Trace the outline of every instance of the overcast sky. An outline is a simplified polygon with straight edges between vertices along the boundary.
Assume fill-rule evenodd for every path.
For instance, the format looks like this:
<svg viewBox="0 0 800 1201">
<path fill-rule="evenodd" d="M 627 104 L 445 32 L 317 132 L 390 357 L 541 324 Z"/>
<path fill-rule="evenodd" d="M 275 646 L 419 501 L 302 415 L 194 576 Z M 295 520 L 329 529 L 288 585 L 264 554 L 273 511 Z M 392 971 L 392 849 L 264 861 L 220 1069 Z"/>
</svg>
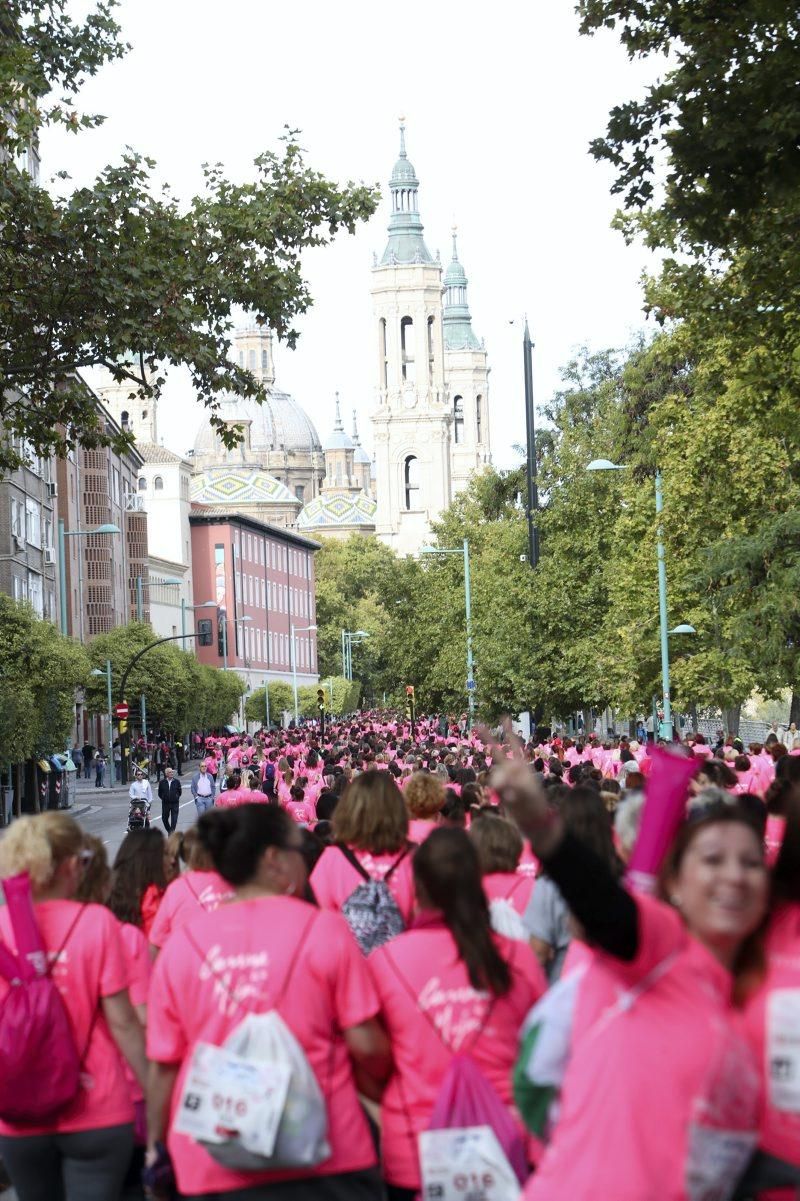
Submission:
<svg viewBox="0 0 800 1201">
<path fill-rule="evenodd" d="M 603 132 L 609 108 L 639 92 L 656 68 L 630 63 L 612 33 L 581 39 L 571 0 L 495 0 L 490 5 L 438 0 L 394 2 L 298 0 L 284 4 L 262 0 L 123 0 L 118 17 L 133 51 L 121 62 L 110 65 L 84 90 L 83 105 L 108 116 L 101 129 L 78 137 L 48 132 L 43 141 L 43 177 L 66 166 L 76 182 L 84 182 L 128 145 L 154 156 L 178 195 L 189 196 L 199 184 L 201 162 L 221 160 L 232 178 L 243 179 L 258 152 L 275 147 L 284 124 L 300 129 L 310 164 L 336 180 L 386 184 L 398 149 L 398 116 L 406 117 L 408 153 L 420 180 L 419 202 L 428 246 L 449 261 L 451 225 L 458 225 L 460 257 L 467 271 L 473 326 L 489 349 L 492 440 L 496 464 L 513 463 L 512 443 L 525 441 L 520 315 L 527 312 L 534 340 L 534 389 L 540 405 L 558 386 L 560 368 L 583 343 L 597 349 L 625 344 L 644 324 L 639 278 L 648 257 L 608 227 L 618 202 L 610 195 L 610 171 L 589 157 L 588 141 Z M 333 421 L 333 394 L 339 390 L 346 413 L 358 409 L 364 442 L 371 448 L 369 419 L 376 380 L 369 291 L 372 254 L 384 249 L 389 204 L 385 199 L 370 224 L 309 255 L 306 266 L 315 306 L 300 322 L 297 350 L 276 348 L 277 382 L 304 406 L 324 439 Z M 190 447 L 203 414 L 180 379 L 175 379 L 160 410 L 160 437 L 179 453 Z"/>
</svg>

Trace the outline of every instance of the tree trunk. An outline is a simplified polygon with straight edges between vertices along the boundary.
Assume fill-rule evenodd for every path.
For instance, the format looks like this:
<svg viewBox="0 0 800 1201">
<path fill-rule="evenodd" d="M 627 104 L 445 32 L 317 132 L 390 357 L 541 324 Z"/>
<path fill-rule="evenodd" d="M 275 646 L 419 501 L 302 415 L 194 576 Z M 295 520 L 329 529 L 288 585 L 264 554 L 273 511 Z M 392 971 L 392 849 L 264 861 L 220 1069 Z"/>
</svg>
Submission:
<svg viewBox="0 0 800 1201">
<path fill-rule="evenodd" d="M 791 695 L 791 699 L 789 719 L 789 724 L 794 723 L 800 729 L 800 693 L 793 690 Z"/>
<path fill-rule="evenodd" d="M 722 709 L 723 723 L 726 735 L 731 734 L 738 737 L 741 711 L 741 704 L 730 708 Z"/>
<path fill-rule="evenodd" d="M 698 733 L 698 716 L 696 703 L 691 703 L 688 708 L 689 715 L 691 720 L 693 732 Z"/>
</svg>

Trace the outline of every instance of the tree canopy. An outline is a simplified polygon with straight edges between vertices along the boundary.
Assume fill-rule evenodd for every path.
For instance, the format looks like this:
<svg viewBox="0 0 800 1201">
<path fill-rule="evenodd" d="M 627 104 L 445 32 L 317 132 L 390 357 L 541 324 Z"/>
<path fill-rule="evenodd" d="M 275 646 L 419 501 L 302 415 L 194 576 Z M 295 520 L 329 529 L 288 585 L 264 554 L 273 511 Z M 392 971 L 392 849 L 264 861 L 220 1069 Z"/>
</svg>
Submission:
<svg viewBox="0 0 800 1201">
<path fill-rule="evenodd" d="M 70 19 L 68 0 L 14 0 L 6 6 L 0 43 L 0 291 L 0 420 L 10 433 L 26 439 L 38 454 L 59 453 L 69 446 L 127 445 L 128 435 L 107 432 L 91 395 L 75 374 L 82 368 L 105 365 L 117 382 L 128 382 L 132 396 L 160 396 L 168 367 L 187 367 L 196 395 L 210 411 L 213 425 L 221 394 L 230 390 L 263 400 L 263 387 L 228 357 L 235 310 L 243 308 L 293 346 L 296 340 L 295 319 L 313 303 L 300 264 L 306 248 L 321 245 L 374 212 L 377 189 L 351 183 L 338 187 L 306 164 L 296 131 L 287 130 L 280 151 L 265 150 L 254 159 L 252 178 L 239 182 L 227 180 L 219 163 L 204 165 L 204 191 L 184 204 L 166 187 L 155 190 L 153 159 L 129 149 L 100 173 L 92 186 L 69 190 L 64 181 L 49 190 L 37 183 L 23 158 L 44 124 L 59 123 L 76 132 L 100 124 L 102 117 L 78 109 L 79 92 L 84 79 L 126 52 L 113 16 L 115 0 L 95 4 L 83 22 Z M 19 464 L 20 451 L 0 445 L 0 468 Z M 237 432 L 218 426 L 223 442 L 236 442 Z"/>
</svg>

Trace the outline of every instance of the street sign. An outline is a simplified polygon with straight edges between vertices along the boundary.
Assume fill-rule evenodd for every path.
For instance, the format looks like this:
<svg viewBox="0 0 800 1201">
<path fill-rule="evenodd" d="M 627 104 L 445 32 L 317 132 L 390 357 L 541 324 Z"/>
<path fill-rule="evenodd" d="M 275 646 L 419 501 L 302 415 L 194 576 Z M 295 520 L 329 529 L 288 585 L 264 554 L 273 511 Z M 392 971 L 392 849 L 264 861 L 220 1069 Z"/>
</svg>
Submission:
<svg viewBox="0 0 800 1201">
<path fill-rule="evenodd" d="M 466 685 L 467 691 L 474 691 L 476 687 L 475 679 L 467 679 Z"/>
<path fill-rule="evenodd" d="M 114 706 L 113 712 L 116 717 L 120 719 L 127 719 L 129 715 L 129 707 L 127 702 L 122 702 Z"/>
</svg>

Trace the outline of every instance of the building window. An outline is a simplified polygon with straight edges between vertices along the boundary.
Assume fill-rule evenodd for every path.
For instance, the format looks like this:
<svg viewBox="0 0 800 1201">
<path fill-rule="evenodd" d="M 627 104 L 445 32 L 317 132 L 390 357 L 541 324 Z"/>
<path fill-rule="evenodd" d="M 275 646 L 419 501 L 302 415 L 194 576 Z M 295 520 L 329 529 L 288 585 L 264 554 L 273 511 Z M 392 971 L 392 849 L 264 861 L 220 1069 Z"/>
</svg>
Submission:
<svg viewBox="0 0 800 1201">
<path fill-rule="evenodd" d="M 459 395 L 454 398 L 454 440 L 456 444 L 461 444 L 464 440 L 464 411 L 463 398 Z"/>
<path fill-rule="evenodd" d="M 40 619 L 44 616 L 42 578 L 38 573 L 28 571 L 27 588 L 29 601 L 36 614 Z"/>
<path fill-rule="evenodd" d="M 22 521 L 23 505 L 15 499 L 11 498 L 11 530 L 12 534 L 18 537 L 22 537 Z"/>
<path fill-rule="evenodd" d="M 146 478 L 142 476 L 138 478 L 138 491 L 143 492 L 147 490 L 147 482 Z"/>
<path fill-rule="evenodd" d="M 413 321 L 411 317 L 402 317 L 401 322 L 401 351 L 402 377 L 404 381 L 411 384 L 415 383 L 414 349 L 413 340 Z"/>
<path fill-rule="evenodd" d="M 419 462 L 416 456 L 408 456 L 404 463 L 404 480 L 405 506 L 406 510 L 416 510 L 419 506 L 419 496 L 420 492 L 419 481 Z"/>
<path fill-rule="evenodd" d="M 379 322 L 379 356 L 381 375 L 381 385 L 385 390 L 388 386 L 388 367 L 387 344 L 387 326 L 385 318 L 381 318 Z"/>
<path fill-rule="evenodd" d="M 251 372 L 255 372 L 256 368 L 256 353 L 255 349 L 250 349 L 249 354 L 249 368 Z"/>
<path fill-rule="evenodd" d="M 482 396 L 478 395 L 476 398 L 476 421 L 477 441 L 479 444 L 482 440 Z"/>
<path fill-rule="evenodd" d="M 268 368 L 268 354 L 266 349 L 262 349 L 261 356 L 261 366 L 263 371 L 266 371 Z"/>
<path fill-rule="evenodd" d="M 428 352 L 429 374 L 429 380 L 432 384 L 434 377 L 434 342 L 433 338 L 434 320 L 434 316 L 429 316 L 427 322 L 427 338 Z"/>
<path fill-rule="evenodd" d="M 239 364 L 240 368 L 244 368 L 245 362 L 244 350 L 239 350 Z"/>
<path fill-rule="evenodd" d="M 41 511 L 39 503 L 30 499 L 26 499 L 25 504 L 26 536 L 26 541 L 37 547 L 41 547 Z"/>
<path fill-rule="evenodd" d="M 164 485 L 162 476 L 156 476 L 154 479 L 154 490 L 159 491 L 163 490 Z"/>
</svg>

